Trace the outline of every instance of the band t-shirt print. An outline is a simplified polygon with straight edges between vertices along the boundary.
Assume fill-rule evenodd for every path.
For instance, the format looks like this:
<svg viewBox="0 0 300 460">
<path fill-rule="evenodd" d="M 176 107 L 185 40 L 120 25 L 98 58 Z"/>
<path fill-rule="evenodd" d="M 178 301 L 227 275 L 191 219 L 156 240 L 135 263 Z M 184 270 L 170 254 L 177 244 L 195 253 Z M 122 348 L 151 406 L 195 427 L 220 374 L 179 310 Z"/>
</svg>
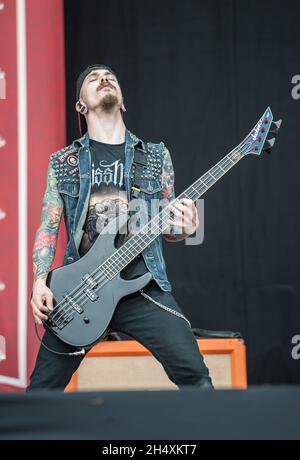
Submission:
<svg viewBox="0 0 300 460">
<path fill-rule="evenodd" d="M 108 144 L 90 139 L 91 165 L 91 191 L 88 211 L 85 223 L 83 227 L 84 232 L 79 249 L 79 253 L 81 257 L 88 252 L 105 226 L 118 215 L 128 211 L 128 203 L 124 177 L 125 153 L 125 142 L 121 144 Z M 128 265 L 125 271 L 129 273 L 130 278 L 146 272 L 147 271 L 142 257 L 138 257 L 135 262 Z M 120 235 L 118 238 L 118 245 L 125 241 L 128 235 Z M 134 273 L 130 272 L 134 269 Z"/>
</svg>

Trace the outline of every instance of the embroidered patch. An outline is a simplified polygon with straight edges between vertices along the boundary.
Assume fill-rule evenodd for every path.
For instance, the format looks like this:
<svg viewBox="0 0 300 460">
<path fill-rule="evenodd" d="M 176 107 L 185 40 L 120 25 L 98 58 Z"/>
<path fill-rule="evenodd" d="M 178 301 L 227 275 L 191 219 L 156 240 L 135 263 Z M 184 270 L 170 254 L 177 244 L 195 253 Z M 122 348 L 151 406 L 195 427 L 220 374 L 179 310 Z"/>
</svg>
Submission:
<svg viewBox="0 0 300 460">
<path fill-rule="evenodd" d="M 74 166 L 73 167 L 78 165 L 78 158 L 74 155 L 72 154 L 68 156 L 66 162 L 67 160 L 67 162 L 70 166 Z"/>
<path fill-rule="evenodd" d="M 75 174 L 78 170 L 79 172 L 79 167 L 76 167 L 70 170 L 68 170 L 68 173 L 72 175 L 73 174 Z"/>
<path fill-rule="evenodd" d="M 71 149 L 69 148 L 64 148 L 66 149 L 61 149 L 60 153 L 57 157 L 57 158 L 62 164 L 66 159 L 67 157 L 72 156 L 76 158 L 75 155 L 71 155 L 76 152 L 77 152 L 76 148 Z M 75 164 L 71 164 L 71 166 L 75 166 Z"/>
</svg>

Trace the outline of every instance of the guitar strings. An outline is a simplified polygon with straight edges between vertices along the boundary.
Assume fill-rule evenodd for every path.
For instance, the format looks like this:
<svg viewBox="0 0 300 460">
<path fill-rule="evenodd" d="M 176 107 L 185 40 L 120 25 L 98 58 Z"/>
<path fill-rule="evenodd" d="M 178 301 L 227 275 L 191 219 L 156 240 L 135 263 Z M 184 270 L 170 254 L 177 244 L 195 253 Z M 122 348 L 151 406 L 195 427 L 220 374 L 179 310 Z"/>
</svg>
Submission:
<svg viewBox="0 0 300 460">
<path fill-rule="evenodd" d="M 193 200 L 202 195 L 213 183 L 204 184 L 206 183 L 201 179 L 207 175 L 210 175 L 214 184 L 231 168 L 224 170 L 222 166 L 226 167 L 229 165 L 234 166 L 242 157 L 241 153 L 243 153 L 247 150 L 247 146 L 239 151 L 237 146 L 206 173 L 194 182 L 187 190 L 191 189 L 190 198 Z M 126 265 L 121 270 L 133 260 L 131 251 L 136 243 L 129 240 L 116 251 L 101 265 L 94 270 L 90 275 L 96 283 L 96 291 L 102 288 L 105 284 L 116 276 L 120 271 L 118 266 L 116 274 L 114 273 L 114 265 L 116 261 L 113 260 L 114 255 L 118 261 L 119 257 L 115 254 L 121 250 L 123 258 L 129 256 L 129 261 L 126 261 Z M 78 313 L 73 306 L 69 303 L 68 299 L 64 298 L 57 304 L 50 315 L 51 321 L 62 320 L 63 323 L 67 323 Z M 187 193 L 184 192 L 171 202 L 159 213 L 150 220 L 138 233 L 135 239 L 137 239 L 142 235 L 145 228 L 147 230 L 150 225 L 154 226 L 155 230 L 159 230 L 161 224 L 168 226 L 164 220 L 169 214 L 169 207 L 175 202 L 181 199 Z M 81 287 L 87 288 L 86 284 L 81 282 L 75 289 L 68 294 L 68 298 L 72 296 L 72 302 L 80 302 L 84 299 L 83 305 L 90 300 Z M 159 233 L 153 237 L 152 234 L 147 233 L 143 236 L 150 238 L 150 242 L 146 242 L 146 247 L 158 237 Z M 222 173 L 216 178 L 209 172 L 221 167 Z M 108 270 L 104 265 L 110 263 L 113 267 Z M 142 252 L 139 247 L 139 253 Z M 99 271 L 99 276 L 93 276 L 98 274 Z M 237 162 L 232 161 L 237 159 Z M 145 243 L 145 240 L 140 243 Z M 73 294 L 76 294 L 75 298 Z M 67 302 L 67 308 L 65 305 Z M 198 181 L 199 183 L 195 185 Z"/>
<path fill-rule="evenodd" d="M 216 165 L 209 170 L 211 171 L 217 167 L 221 168 L 223 172 L 216 178 L 209 172 L 204 175 L 188 188 L 194 189 L 196 191 L 196 196 L 202 193 L 202 190 L 208 189 L 212 185 L 210 184 L 206 185 L 201 179 L 208 174 L 212 175 L 213 181 L 215 181 L 222 177 L 228 170 L 223 170 L 222 165 L 226 168 L 229 163 L 232 163 L 232 167 L 236 163 L 232 161 L 232 158 L 236 159 L 237 156 L 241 159 L 240 152 L 234 152 L 235 148 L 229 154 Z M 57 305 L 51 317 L 55 321 L 58 315 L 64 322 L 68 322 L 70 318 L 78 313 L 65 297 L 62 302 Z M 92 276 L 100 270 L 100 276 L 92 278 L 97 282 L 97 290 L 104 286 L 109 280 L 105 275 L 105 271 L 103 274 L 103 269 L 101 270 L 99 266 L 91 275 Z M 71 298 L 72 302 L 77 302 L 82 300 L 81 294 L 86 294 L 81 289 L 81 292 L 77 292 L 77 296 L 79 293 L 79 298 Z M 81 286 L 79 285 L 76 289 L 67 295 L 70 296 L 75 290 L 75 292 L 79 290 Z M 159 222 L 162 220 L 160 215 L 156 215 L 153 219 L 158 218 Z M 163 210 L 168 216 L 167 208 L 172 204 L 171 203 Z M 174 201 L 179 200 L 184 193 L 177 197 Z M 195 192 L 193 192 L 190 197 L 195 199 L 194 194 Z M 63 308 L 65 303 L 69 303 L 68 304 L 67 308 Z M 130 251 L 132 247 L 128 248 L 130 256 L 132 256 Z M 102 284 L 98 285 L 98 281 L 101 281 L 102 280 Z M 61 314 L 63 309 L 64 316 L 63 318 Z M 151 236 L 150 238 L 150 242 L 147 242 L 147 245 L 151 243 Z M 195 186 L 194 184 L 200 181 L 200 183 Z M 120 270 L 116 274 L 112 273 L 114 277 Z M 155 235 L 154 239 L 159 235 Z M 200 185 L 200 190 L 197 189 Z M 65 316 L 69 313 L 72 313 L 67 316 Z M 233 151 L 234 153 L 230 159 Z M 146 228 L 149 224 L 145 225 Z M 143 229 L 138 233 L 140 234 Z M 106 263 L 109 259 L 104 262 Z M 226 163 L 225 165 L 224 160 Z M 85 300 L 88 301 L 88 299 Z"/>
<path fill-rule="evenodd" d="M 50 318 L 55 320 L 59 315 L 63 321 L 63 322 L 67 321 L 77 313 L 73 306 L 69 303 L 68 299 L 64 298 L 55 308 Z M 232 159 L 241 158 L 241 154 L 238 150 L 236 153 L 234 148 L 231 152 L 216 165 L 209 170 L 212 171 L 215 167 L 220 167 L 223 171 L 221 175 L 216 178 L 212 175 L 213 181 L 217 181 L 230 169 L 224 170 L 222 169 L 221 162 L 226 169 L 228 164 L 232 163 L 232 166 L 236 164 Z M 97 290 L 103 287 L 110 279 L 105 276 L 106 268 L 103 272 L 103 267 L 100 266 L 95 269 L 90 276 L 94 275 L 100 270 L 100 276 L 92 278 L 97 282 Z M 200 179 L 210 173 L 207 173 L 199 179 L 187 189 L 193 188 L 196 192 L 191 193 L 191 198 L 195 199 L 194 193 L 201 196 L 203 190 L 207 190 L 212 184 L 207 185 Z M 174 201 L 178 201 L 184 193 L 183 193 L 168 205 L 162 212 L 155 216 L 152 220 L 153 221 L 158 218 L 159 222 L 162 220 L 160 215 L 165 211 L 165 214 L 169 215 L 167 207 L 168 208 Z M 77 296 L 79 294 L 79 299 L 76 295 L 76 297 L 71 298 L 73 302 L 77 302 L 81 301 L 85 297 L 86 297 L 84 291 L 81 290 L 81 292 L 77 292 Z M 82 282 L 75 290 L 67 295 L 70 296 L 75 292 L 79 290 L 82 285 L 86 288 Z M 121 270 L 119 270 L 114 274 L 113 272 L 113 278 Z M 65 303 L 68 303 L 67 308 L 63 308 Z M 146 242 L 148 246 L 151 242 L 151 237 L 150 238 L 150 242 Z M 64 317 L 62 317 L 61 313 L 63 309 Z M 106 264 L 112 256 L 105 261 Z M 200 181 L 200 183 L 195 186 L 194 184 Z M 149 226 L 150 222 L 143 227 Z M 152 240 L 153 240 L 159 235 L 155 235 L 155 236 Z M 139 234 L 141 234 L 143 229 L 140 230 Z M 102 282 L 102 284 L 98 284 L 98 281 Z M 74 313 L 70 315 L 66 316 L 69 313 Z M 129 252 L 132 248 L 130 245 Z M 197 189 L 200 185 L 200 190 Z M 82 299 L 81 294 L 84 294 Z M 86 301 L 90 300 L 86 298 Z M 86 303 L 84 301 L 83 305 Z M 147 236 L 149 237 L 149 233 Z"/>
</svg>

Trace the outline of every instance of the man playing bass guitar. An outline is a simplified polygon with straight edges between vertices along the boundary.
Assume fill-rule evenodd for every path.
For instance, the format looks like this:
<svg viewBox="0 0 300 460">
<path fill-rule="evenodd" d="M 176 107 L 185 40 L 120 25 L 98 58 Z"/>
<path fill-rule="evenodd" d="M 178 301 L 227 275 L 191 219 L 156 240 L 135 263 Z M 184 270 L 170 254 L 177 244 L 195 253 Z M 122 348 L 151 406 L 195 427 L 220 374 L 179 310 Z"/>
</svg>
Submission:
<svg viewBox="0 0 300 460">
<path fill-rule="evenodd" d="M 71 264 L 86 255 L 112 218 L 126 211 L 134 192 L 134 152 L 137 147 L 147 154 L 139 182 L 139 198 L 143 198 L 150 210 L 152 199 L 161 199 L 168 203 L 174 198 L 174 172 L 169 151 L 164 144 L 145 143 L 126 128 L 123 119 L 124 105 L 122 92 L 115 72 L 107 66 L 96 64 L 90 66 L 81 73 L 77 80 L 75 108 L 78 114 L 81 137 L 68 146 L 51 155 L 48 168 L 47 185 L 43 201 L 41 223 L 36 233 L 33 251 L 34 278 L 31 302 L 33 314 L 36 324 L 46 320 L 53 309 L 53 294 L 46 284 L 47 277 L 54 258 L 60 222 L 63 212 L 68 240 L 63 265 Z M 123 269 L 122 277 L 131 280 L 147 272 L 151 273 L 152 279 L 142 292 L 138 291 L 121 299 L 117 305 L 109 325 L 109 330 L 123 333 L 143 344 L 162 365 L 169 379 L 180 388 L 191 386 L 201 389 L 212 389 L 212 382 L 188 320 L 172 295 L 172 288 L 167 276 L 160 235 L 140 254 Z M 73 352 L 75 348 L 60 340 L 47 329 L 43 337 L 42 342 L 27 390 L 50 389 L 64 389 L 84 357 Z M 164 240 L 172 242 L 181 241 L 195 232 L 199 224 L 196 206 L 191 199 L 182 199 L 171 208 L 174 217 L 170 221 L 170 231 L 163 233 Z M 118 245 L 127 239 L 127 235 L 118 235 Z M 86 126 L 86 133 L 82 133 L 82 125 Z M 134 222 L 134 214 L 127 225 Z"/>
</svg>

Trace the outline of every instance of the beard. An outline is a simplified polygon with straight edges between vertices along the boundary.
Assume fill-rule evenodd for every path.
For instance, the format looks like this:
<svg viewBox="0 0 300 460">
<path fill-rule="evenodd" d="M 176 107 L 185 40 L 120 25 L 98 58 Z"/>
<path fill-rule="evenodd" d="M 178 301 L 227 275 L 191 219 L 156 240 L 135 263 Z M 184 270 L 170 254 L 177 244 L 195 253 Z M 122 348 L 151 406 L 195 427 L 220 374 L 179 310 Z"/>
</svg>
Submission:
<svg viewBox="0 0 300 460">
<path fill-rule="evenodd" d="M 118 105 L 119 101 L 117 97 L 113 94 L 111 94 L 109 93 L 104 96 L 100 102 L 100 106 L 104 112 L 110 112 Z"/>
</svg>

